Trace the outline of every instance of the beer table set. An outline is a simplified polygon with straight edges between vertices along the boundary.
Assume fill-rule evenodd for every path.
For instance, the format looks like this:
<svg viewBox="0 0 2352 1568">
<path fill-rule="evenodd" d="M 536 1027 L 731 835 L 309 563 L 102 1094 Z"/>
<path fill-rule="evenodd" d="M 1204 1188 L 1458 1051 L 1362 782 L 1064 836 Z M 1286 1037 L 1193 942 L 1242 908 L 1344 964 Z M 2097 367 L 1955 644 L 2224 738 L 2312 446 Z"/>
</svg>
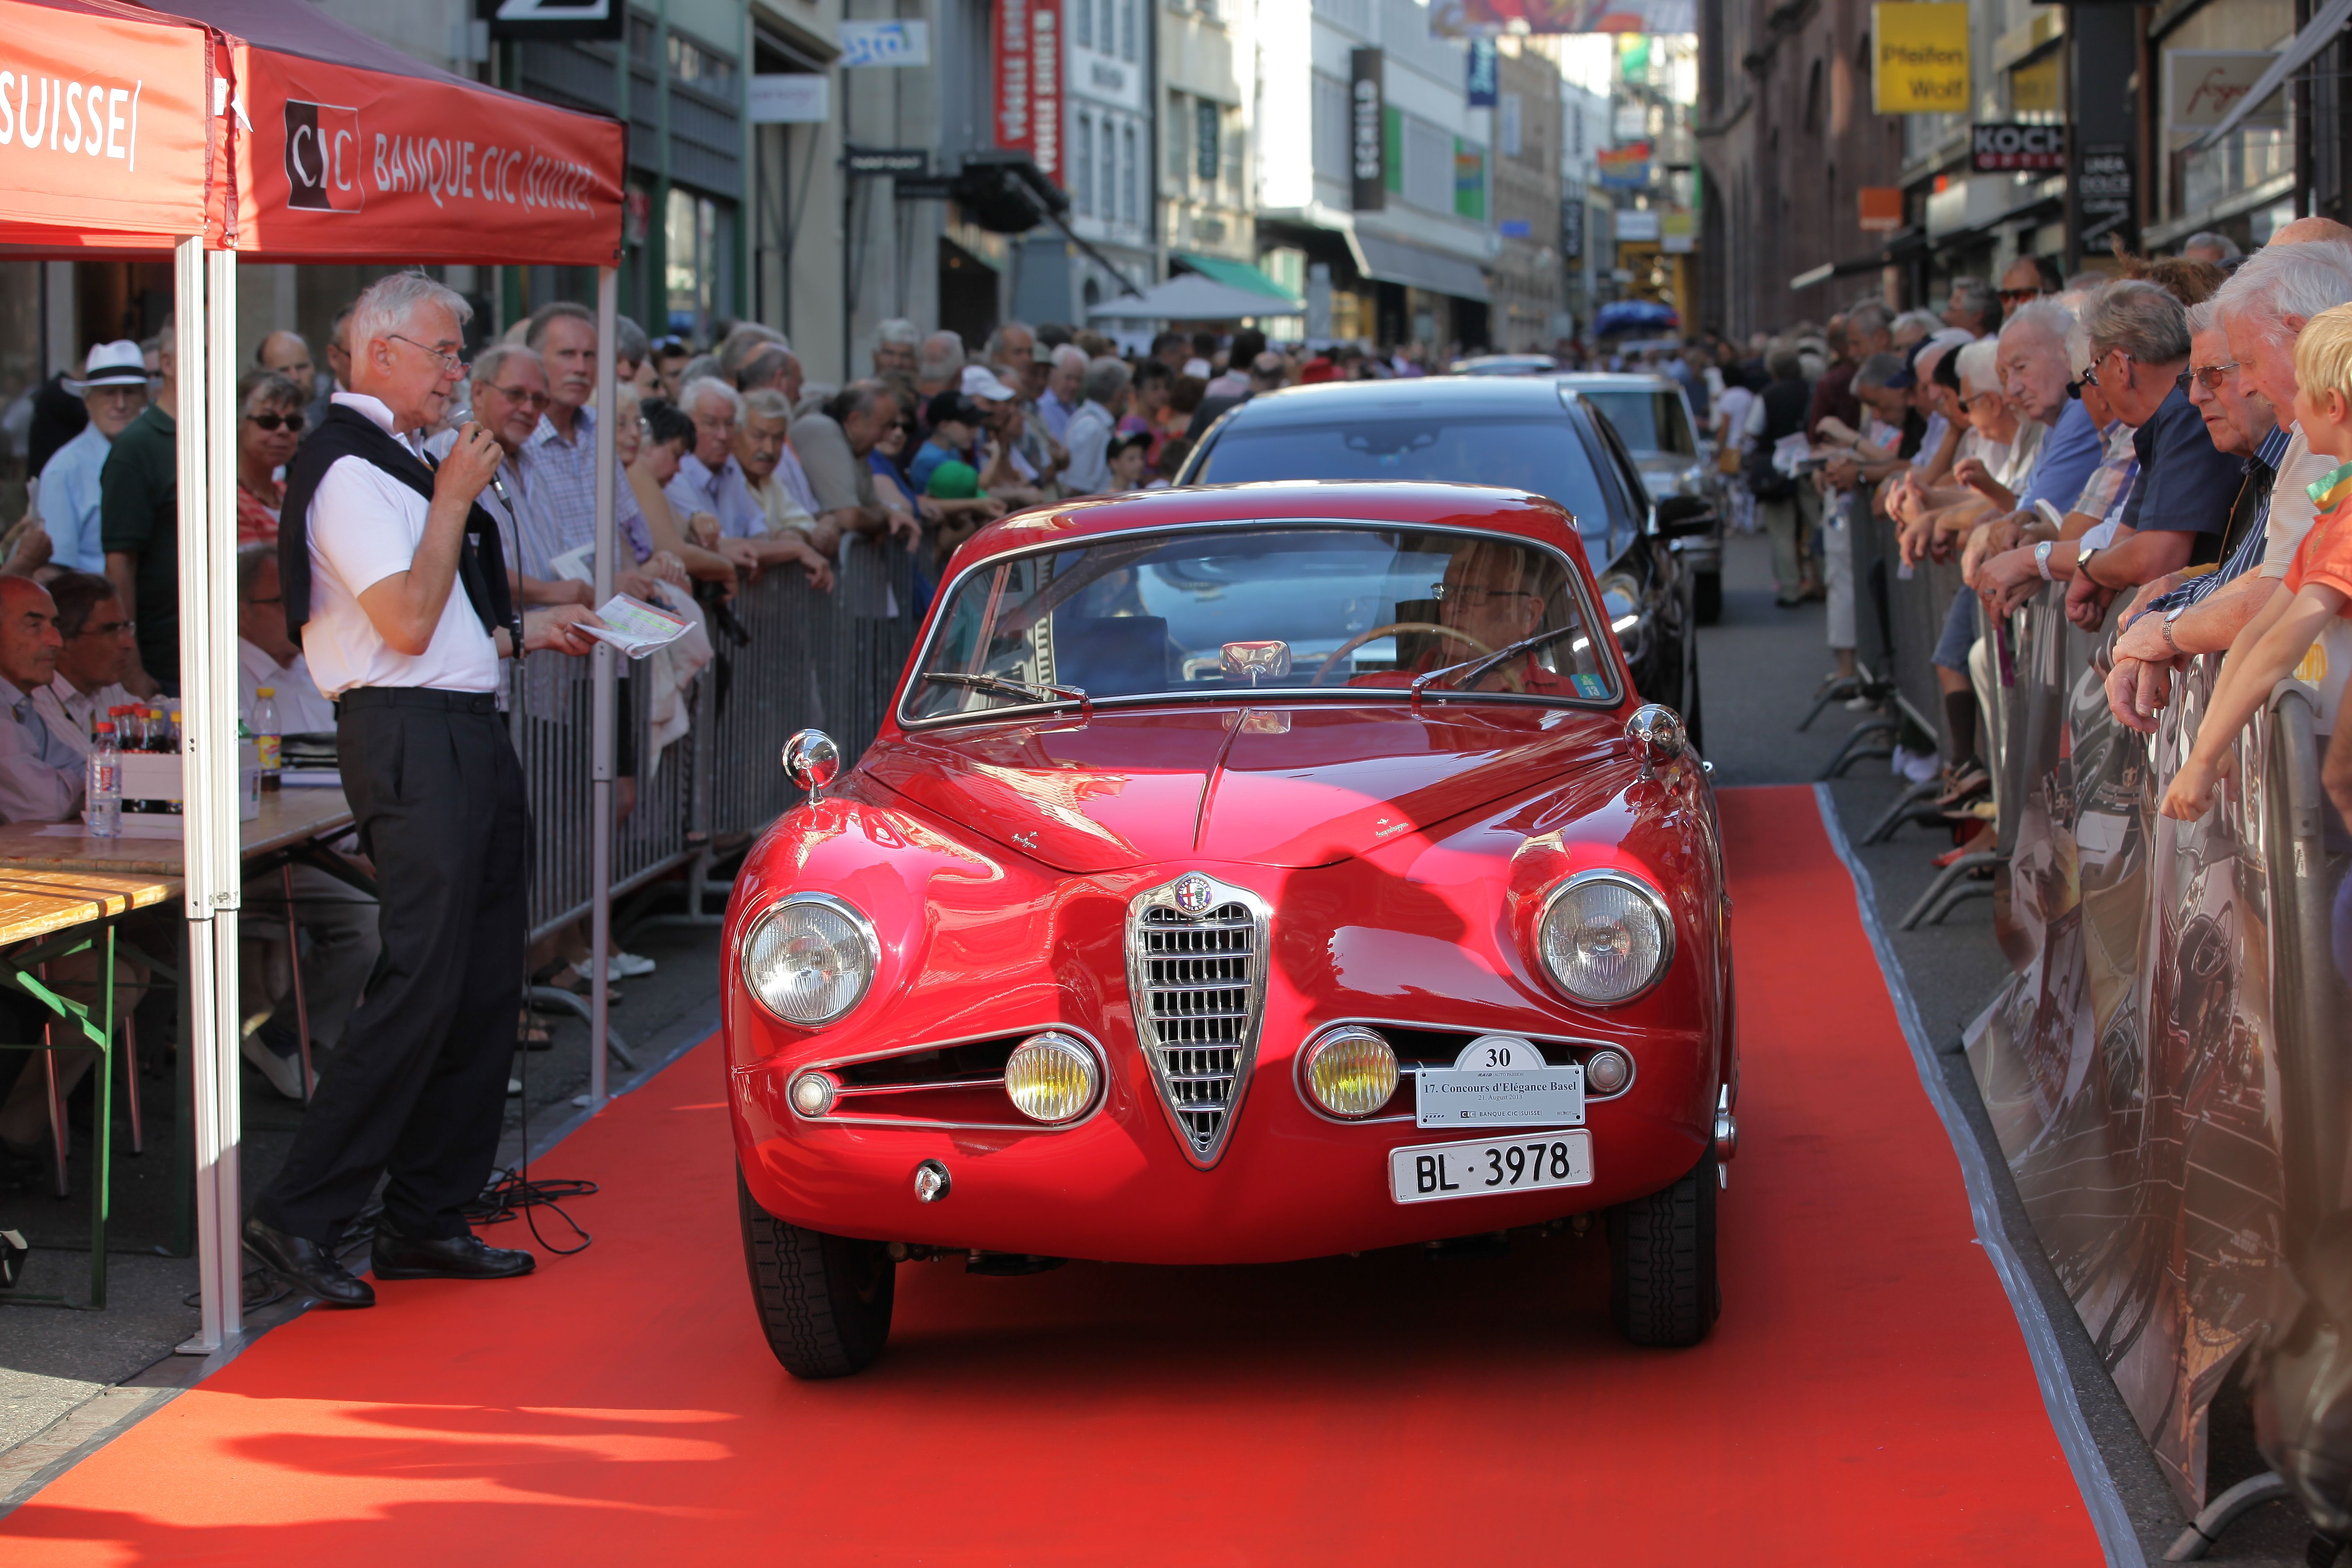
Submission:
<svg viewBox="0 0 2352 1568">
<path fill-rule="evenodd" d="M 182 973 L 118 938 L 117 926 L 134 911 L 167 905 L 183 895 L 184 842 L 176 837 L 90 837 L 73 824 L 23 823 L 0 826 L 0 985 L 28 998 L 43 1012 L 40 1039 L 0 1041 L 0 1048 L 12 1051 L 93 1050 L 100 1057 L 95 1085 L 89 1308 L 105 1306 L 112 1074 L 118 1035 L 112 1006 L 113 960 L 119 945 L 147 965 L 160 982 L 178 984 Z M 373 896 L 374 886 L 363 871 L 329 847 L 352 826 L 352 814 L 340 787 L 308 787 L 264 793 L 257 816 L 240 824 L 241 860 L 247 881 L 276 869 L 284 879 L 291 930 L 293 865 L 309 863 Z M 100 1005 L 93 1008 L 59 994 L 48 982 L 47 967 L 69 954 L 90 951 L 100 954 Z M 185 1255 L 193 1243 L 194 1190 L 189 1161 L 180 1163 L 173 1252 Z M 292 964 L 305 1087 L 315 1085 L 299 963 Z M 65 1164 L 63 1106 L 52 1098 L 52 1127 L 62 1196 Z M 131 1092 L 134 1151 L 142 1146 L 134 1055 Z M 176 1102 L 185 1125 L 189 1089 L 183 1068 Z M 182 1035 L 187 1028 L 183 989 Z"/>
</svg>

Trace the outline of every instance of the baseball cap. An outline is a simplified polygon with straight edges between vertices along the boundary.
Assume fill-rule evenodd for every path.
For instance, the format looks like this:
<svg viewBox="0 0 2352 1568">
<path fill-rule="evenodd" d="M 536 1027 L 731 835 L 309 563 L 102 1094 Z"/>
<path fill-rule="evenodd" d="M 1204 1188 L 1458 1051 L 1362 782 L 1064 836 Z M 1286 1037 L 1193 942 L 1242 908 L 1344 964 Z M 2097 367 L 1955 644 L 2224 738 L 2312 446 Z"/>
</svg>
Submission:
<svg viewBox="0 0 2352 1568">
<path fill-rule="evenodd" d="M 935 498 L 945 500 L 968 500 L 979 495 L 978 474 L 971 465 L 951 458 L 933 469 L 927 486 L 927 493 Z"/>
<path fill-rule="evenodd" d="M 968 365 L 963 369 L 958 391 L 965 397 L 986 398 L 996 401 L 1016 400 L 1019 393 L 997 378 L 990 367 L 983 365 Z"/>
<path fill-rule="evenodd" d="M 84 375 L 79 381 L 68 377 L 63 384 L 68 391 L 78 394 L 92 386 L 135 384 L 145 388 L 148 380 L 142 350 L 135 341 L 121 340 L 92 345 L 88 353 Z"/>
</svg>

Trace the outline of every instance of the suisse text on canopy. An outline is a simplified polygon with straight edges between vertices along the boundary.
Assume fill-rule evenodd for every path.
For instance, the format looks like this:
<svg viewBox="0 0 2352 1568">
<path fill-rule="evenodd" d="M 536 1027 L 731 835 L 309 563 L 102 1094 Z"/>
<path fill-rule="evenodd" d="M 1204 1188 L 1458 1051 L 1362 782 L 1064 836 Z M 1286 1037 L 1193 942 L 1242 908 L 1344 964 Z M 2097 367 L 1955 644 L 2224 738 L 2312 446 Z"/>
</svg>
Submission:
<svg viewBox="0 0 2352 1568">
<path fill-rule="evenodd" d="M 134 171 L 139 98 L 144 80 L 137 80 L 128 89 L 0 70 L 0 147 L 20 142 L 24 147 L 121 159 Z"/>
<path fill-rule="evenodd" d="M 534 151 L 484 145 L 457 138 L 395 136 L 377 132 L 373 138 L 373 174 L 378 192 L 415 192 L 427 195 L 436 206 L 445 206 L 446 197 L 588 212 L 594 210 L 582 195 L 594 183 L 593 170 Z"/>
</svg>

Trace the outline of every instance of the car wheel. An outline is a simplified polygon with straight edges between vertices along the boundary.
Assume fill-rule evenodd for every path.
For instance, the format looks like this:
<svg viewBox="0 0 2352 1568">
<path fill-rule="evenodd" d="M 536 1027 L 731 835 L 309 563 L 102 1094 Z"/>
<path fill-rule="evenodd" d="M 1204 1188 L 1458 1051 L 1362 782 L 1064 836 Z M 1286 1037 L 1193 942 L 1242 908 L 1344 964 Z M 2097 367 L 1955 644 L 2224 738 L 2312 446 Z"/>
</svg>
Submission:
<svg viewBox="0 0 2352 1568">
<path fill-rule="evenodd" d="M 878 1358 L 887 1341 L 893 1310 L 895 1268 L 883 1243 L 831 1236 L 776 1219 L 754 1202 L 739 1171 L 739 1199 L 746 1260 L 755 1308 L 773 1355 L 789 1373 L 803 1380 L 843 1377 L 861 1371 Z"/>
<path fill-rule="evenodd" d="M 1721 1310 L 1716 1256 L 1717 1168 L 1712 1150 L 1691 1171 L 1664 1190 L 1608 1210 L 1606 1224 L 1611 1259 L 1611 1316 L 1615 1328 L 1632 1343 L 1646 1346 L 1675 1347 L 1695 1345 L 1706 1337 Z"/>
<path fill-rule="evenodd" d="M 1695 616 L 1699 625 L 1714 625 L 1719 623 L 1723 605 L 1721 575 L 1719 572 L 1697 573 L 1695 577 Z"/>
</svg>

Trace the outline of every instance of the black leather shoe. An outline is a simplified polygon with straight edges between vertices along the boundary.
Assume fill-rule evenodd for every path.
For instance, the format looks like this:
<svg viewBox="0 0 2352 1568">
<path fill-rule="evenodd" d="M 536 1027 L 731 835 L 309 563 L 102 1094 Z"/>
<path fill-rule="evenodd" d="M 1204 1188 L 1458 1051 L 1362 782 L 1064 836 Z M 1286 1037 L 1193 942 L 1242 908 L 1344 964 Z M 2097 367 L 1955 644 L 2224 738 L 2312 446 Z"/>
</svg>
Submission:
<svg viewBox="0 0 2352 1568">
<path fill-rule="evenodd" d="M 451 1238 L 413 1238 L 387 1231 L 379 1221 L 372 1247 L 373 1271 L 378 1279 L 500 1279 L 530 1274 L 535 1268 L 535 1258 L 529 1251 L 489 1247 L 470 1233 Z"/>
<path fill-rule="evenodd" d="M 268 1226 L 257 1217 L 247 1220 L 243 1232 L 244 1247 L 270 1270 L 301 1290 L 328 1304 L 346 1308 L 366 1308 L 376 1304 L 373 1287 L 351 1274 L 327 1248 L 307 1239 L 291 1236 Z"/>
</svg>

